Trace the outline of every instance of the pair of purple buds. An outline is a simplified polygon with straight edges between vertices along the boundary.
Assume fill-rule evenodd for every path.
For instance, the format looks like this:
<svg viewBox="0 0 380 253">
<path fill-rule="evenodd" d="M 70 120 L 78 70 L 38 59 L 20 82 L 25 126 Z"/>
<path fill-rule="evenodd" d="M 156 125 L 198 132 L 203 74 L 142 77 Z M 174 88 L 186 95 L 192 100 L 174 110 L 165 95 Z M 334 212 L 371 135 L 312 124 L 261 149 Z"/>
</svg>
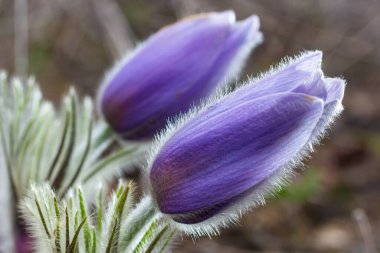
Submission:
<svg viewBox="0 0 380 253">
<path fill-rule="evenodd" d="M 222 92 L 220 87 L 236 76 L 253 48 L 262 41 L 258 18 L 253 16 L 236 23 L 233 11 L 200 15 L 185 19 L 163 29 L 152 36 L 129 56 L 116 65 L 106 78 L 100 96 L 100 108 L 105 118 L 113 129 L 126 139 L 139 140 L 156 137 L 147 166 L 147 176 L 153 201 L 163 215 L 173 223 L 187 231 L 206 232 L 235 220 L 247 210 L 262 203 L 266 195 L 272 192 L 291 176 L 293 169 L 312 149 L 342 109 L 345 81 L 338 78 L 325 78 L 321 70 L 322 52 L 306 52 L 291 60 L 287 60 L 278 67 L 257 79 L 249 81 L 232 92 Z M 167 120 L 180 114 L 174 122 Z"/>
</svg>

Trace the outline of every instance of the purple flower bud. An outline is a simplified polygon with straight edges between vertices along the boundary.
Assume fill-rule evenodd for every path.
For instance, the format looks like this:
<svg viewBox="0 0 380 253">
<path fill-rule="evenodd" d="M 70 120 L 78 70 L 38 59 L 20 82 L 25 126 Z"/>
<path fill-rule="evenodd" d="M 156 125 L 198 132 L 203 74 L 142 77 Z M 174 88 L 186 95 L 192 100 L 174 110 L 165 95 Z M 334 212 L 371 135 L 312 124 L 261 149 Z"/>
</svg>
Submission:
<svg viewBox="0 0 380 253">
<path fill-rule="evenodd" d="M 190 107 L 211 94 L 219 83 L 223 83 L 230 79 L 235 78 L 252 48 L 262 40 L 262 36 L 259 30 L 259 20 L 255 15 L 239 22 L 235 22 L 235 16 L 232 10 L 220 13 L 211 13 L 194 16 L 180 21 L 162 29 L 152 36 L 131 54 L 115 65 L 105 79 L 100 97 L 100 108 L 104 116 L 114 130 L 127 139 L 140 139 L 149 138 L 165 126 L 167 119 L 181 113 L 187 112 Z"/>
<path fill-rule="evenodd" d="M 345 85 L 344 80 L 336 78 L 325 78 L 321 70 L 322 52 L 309 52 L 286 64 L 277 71 L 272 71 L 256 81 L 252 81 L 231 93 L 212 101 L 198 112 L 194 112 L 168 128 L 167 132 L 161 136 L 156 147 L 152 152 L 148 168 L 152 194 L 160 211 L 167 216 L 179 227 L 190 233 L 213 233 L 214 229 L 236 219 L 250 208 L 263 203 L 266 195 L 279 187 L 292 174 L 292 170 L 317 142 L 333 119 L 343 110 L 342 103 Z M 189 226 L 184 224 L 194 224 Z"/>
</svg>

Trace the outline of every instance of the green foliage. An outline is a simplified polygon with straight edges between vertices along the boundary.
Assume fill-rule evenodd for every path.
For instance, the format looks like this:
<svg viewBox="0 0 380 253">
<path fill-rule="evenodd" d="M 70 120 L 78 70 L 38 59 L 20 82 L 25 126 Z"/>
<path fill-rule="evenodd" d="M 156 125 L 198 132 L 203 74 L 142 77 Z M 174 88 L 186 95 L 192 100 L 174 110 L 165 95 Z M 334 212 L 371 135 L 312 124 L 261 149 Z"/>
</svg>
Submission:
<svg viewBox="0 0 380 253">
<path fill-rule="evenodd" d="M 109 253 L 134 252 L 139 253 L 162 252 L 168 247 L 168 242 L 175 232 L 160 222 L 160 217 L 153 209 L 149 198 L 144 199 L 133 209 L 134 197 L 133 198 L 134 186 L 131 182 L 126 183 L 120 182 L 116 192 L 112 194 L 108 201 L 105 202 L 104 189 L 100 187 L 97 204 L 89 204 L 81 187 L 77 187 L 70 189 L 62 200 L 58 201 L 59 197 L 48 184 L 38 186 L 33 185 L 30 192 L 22 203 L 21 208 L 23 215 L 29 226 L 29 230 L 34 237 L 36 246 L 36 252 L 59 252 L 64 253 L 73 252 L 82 253 L 80 252 L 91 253 L 104 252 Z M 124 244 L 126 235 L 129 239 L 129 244 Z M 106 208 L 103 212 L 103 204 L 107 202 Z M 143 224 L 136 228 L 135 224 Z"/>
<path fill-rule="evenodd" d="M 49 102 L 44 100 L 41 91 L 31 77 L 25 84 L 17 79 L 9 80 L 5 73 L 0 73 L 0 170 L 2 177 L 2 185 L 9 182 L 12 193 L 6 206 L 0 206 L 0 214 L 5 214 L 7 210 L 12 210 L 9 214 L 17 213 L 15 209 L 22 199 L 22 209 L 25 222 L 30 225 L 29 233 L 33 236 L 36 252 L 79 253 L 84 252 L 88 253 L 107 252 L 113 253 L 130 252 L 130 247 L 135 247 L 137 252 L 143 252 L 150 247 L 150 243 L 158 233 L 160 236 L 154 252 L 160 252 L 160 248 L 166 244 L 162 241 L 170 239 L 171 235 L 169 231 L 162 232 L 164 228 L 159 224 L 157 214 L 147 217 L 144 209 L 133 215 L 133 219 L 129 221 L 128 217 L 134 204 L 132 183 L 120 184 L 117 193 L 113 194 L 109 201 L 103 196 L 103 190 L 99 190 L 96 206 L 92 205 L 94 187 L 119 173 L 121 168 L 138 159 L 147 151 L 144 145 L 120 144 L 102 119 L 96 120 L 92 99 L 85 97 L 81 102 L 73 89 L 64 98 L 61 106 L 58 110 Z M 12 253 L 12 232 L 2 227 L 0 233 L 10 244 L 4 251 Z M 137 229 L 128 225 L 140 221 L 145 224 Z M 126 238 L 131 239 L 130 244 L 126 245 Z M 9 193 L 6 188 L 1 194 Z M 21 224 L 20 217 L 14 217 Z M 14 219 L 9 217 L 10 222 Z"/>
<path fill-rule="evenodd" d="M 29 79 L 25 86 L 18 78 L 9 81 L 5 73 L 1 73 L 0 78 L 0 141 L 6 162 L 6 167 L 14 193 L 16 199 L 22 197 L 25 189 L 33 182 L 48 182 L 60 194 L 64 194 L 71 186 L 83 181 L 87 183 L 99 178 L 105 180 L 119 171 L 121 166 L 126 164 L 137 156 L 141 155 L 144 151 L 140 146 L 124 145 L 125 146 L 115 145 L 115 138 L 110 130 L 102 120 L 95 120 L 92 100 L 86 96 L 81 103 L 73 89 L 65 96 L 60 110 L 56 110 L 51 103 L 43 99 L 41 92 L 33 79 Z M 112 145 L 116 150 L 108 155 L 103 155 Z"/>
</svg>

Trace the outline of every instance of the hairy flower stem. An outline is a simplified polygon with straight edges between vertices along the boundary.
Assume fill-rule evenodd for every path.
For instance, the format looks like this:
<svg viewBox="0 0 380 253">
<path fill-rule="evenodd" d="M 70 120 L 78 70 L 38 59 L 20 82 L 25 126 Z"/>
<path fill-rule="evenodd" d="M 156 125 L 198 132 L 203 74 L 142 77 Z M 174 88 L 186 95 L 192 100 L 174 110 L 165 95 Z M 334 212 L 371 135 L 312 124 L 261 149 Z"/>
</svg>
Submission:
<svg viewBox="0 0 380 253">
<path fill-rule="evenodd" d="M 175 233 L 175 230 L 168 225 L 166 221 L 156 207 L 150 195 L 147 195 L 142 198 L 140 202 L 136 205 L 129 218 L 128 229 L 124 229 L 121 226 L 121 248 L 127 252 L 149 252 L 149 249 L 155 248 L 156 249 L 165 249 Z"/>
</svg>

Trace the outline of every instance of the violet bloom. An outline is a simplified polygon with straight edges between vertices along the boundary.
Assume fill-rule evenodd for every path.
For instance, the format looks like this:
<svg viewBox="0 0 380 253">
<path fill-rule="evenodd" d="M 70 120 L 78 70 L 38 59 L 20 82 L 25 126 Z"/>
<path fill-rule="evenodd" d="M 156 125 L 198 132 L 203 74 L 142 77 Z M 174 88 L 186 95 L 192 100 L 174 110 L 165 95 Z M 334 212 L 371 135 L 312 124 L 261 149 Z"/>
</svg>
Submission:
<svg viewBox="0 0 380 253">
<path fill-rule="evenodd" d="M 171 125 L 158 141 L 157 147 L 152 152 L 151 159 L 148 167 L 152 194 L 160 211 L 180 228 L 190 233 L 214 233 L 215 229 L 239 218 L 239 215 L 251 208 L 264 202 L 264 197 L 277 188 L 292 174 L 292 170 L 317 142 L 334 119 L 342 110 L 342 101 L 346 82 L 338 78 L 325 78 L 321 70 L 322 52 L 308 52 L 286 64 L 277 70 L 264 75 L 261 79 L 251 82 L 229 94 L 222 96 L 176 123 Z"/>
<path fill-rule="evenodd" d="M 100 109 L 111 127 L 125 138 L 135 140 L 150 138 L 159 130 L 165 126 L 167 119 L 181 113 L 187 112 L 190 107 L 211 94 L 219 83 L 223 83 L 235 77 L 252 48 L 262 40 L 262 36 L 259 30 L 259 19 L 254 15 L 240 22 L 235 22 L 235 14 L 231 10 L 226 12 L 202 14 L 185 19 L 162 29 L 152 36 L 131 54 L 113 67 L 103 83 L 103 89 L 100 93 Z"/>
</svg>

